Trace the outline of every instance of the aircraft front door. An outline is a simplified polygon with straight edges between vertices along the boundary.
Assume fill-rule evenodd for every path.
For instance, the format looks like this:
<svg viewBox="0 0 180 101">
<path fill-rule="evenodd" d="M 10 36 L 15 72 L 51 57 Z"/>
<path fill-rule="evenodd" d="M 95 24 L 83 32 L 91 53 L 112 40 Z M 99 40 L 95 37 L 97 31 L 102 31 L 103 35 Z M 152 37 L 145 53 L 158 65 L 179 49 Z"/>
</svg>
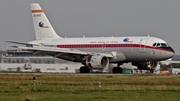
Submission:
<svg viewBox="0 0 180 101">
<path fill-rule="evenodd" d="M 143 53 L 146 51 L 146 44 L 148 40 L 149 39 L 141 39 L 140 42 L 140 52 Z"/>
</svg>

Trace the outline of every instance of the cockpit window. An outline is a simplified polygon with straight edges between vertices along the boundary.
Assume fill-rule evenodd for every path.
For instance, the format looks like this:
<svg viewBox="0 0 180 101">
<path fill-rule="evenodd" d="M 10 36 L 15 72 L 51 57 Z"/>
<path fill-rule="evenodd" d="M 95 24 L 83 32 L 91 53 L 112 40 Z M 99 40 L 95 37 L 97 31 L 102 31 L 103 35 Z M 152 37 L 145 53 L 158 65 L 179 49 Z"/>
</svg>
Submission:
<svg viewBox="0 0 180 101">
<path fill-rule="evenodd" d="M 162 48 L 163 47 L 167 47 L 168 45 L 165 43 L 161 43 Z"/>
<path fill-rule="evenodd" d="M 153 46 L 156 46 L 156 43 L 154 43 Z"/>
<path fill-rule="evenodd" d="M 160 47 L 160 43 L 157 43 L 157 47 Z"/>
<path fill-rule="evenodd" d="M 168 47 L 168 44 L 166 43 L 154 43 L 153 46 L 156 47 Z"/>
</svg>

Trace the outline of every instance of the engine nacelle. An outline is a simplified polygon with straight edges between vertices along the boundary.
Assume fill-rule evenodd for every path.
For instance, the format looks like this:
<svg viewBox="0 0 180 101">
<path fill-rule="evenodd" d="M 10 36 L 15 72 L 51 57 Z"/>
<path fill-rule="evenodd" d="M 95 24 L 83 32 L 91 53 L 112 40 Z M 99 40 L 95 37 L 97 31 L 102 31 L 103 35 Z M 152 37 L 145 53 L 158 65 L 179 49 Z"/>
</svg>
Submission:
<svg viewBox="0 0 180 101">
<path fill-rule="evenodd" d="M 148 62 L 132 62 L 132 66 L 133 65 L 138 67 L 138 69 L 143 70 L 149 70 L 157 67 L 158 62 L 156 61 L 150 61 Z"/>
<path fill-rule="evenodd" d="M 109 65 L 109 59 L 107 57 L 99 55 L 95 56 L 88 56 L 86 60 L 86 66 L 89 68 L 93 68 L 102 69 L 107 66 Z"/>
</svg>

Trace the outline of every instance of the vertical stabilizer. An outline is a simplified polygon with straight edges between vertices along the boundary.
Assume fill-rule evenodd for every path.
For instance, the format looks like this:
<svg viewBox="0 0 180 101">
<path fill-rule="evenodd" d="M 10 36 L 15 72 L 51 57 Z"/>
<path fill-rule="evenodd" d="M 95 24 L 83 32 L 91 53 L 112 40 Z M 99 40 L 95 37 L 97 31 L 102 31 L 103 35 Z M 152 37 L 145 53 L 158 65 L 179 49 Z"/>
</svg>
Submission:
<svg viewBox="0 0 180 101">
<path fill-rule="evenodd" d="M 51 25 L 43 11 L 38 3 L 32 3 L 31 6 L 32 15 L 34 27 L 36 38 L 36 40 L 40 40 L 44 38 L 60 38 L 56 33 Z"/>
</svg>

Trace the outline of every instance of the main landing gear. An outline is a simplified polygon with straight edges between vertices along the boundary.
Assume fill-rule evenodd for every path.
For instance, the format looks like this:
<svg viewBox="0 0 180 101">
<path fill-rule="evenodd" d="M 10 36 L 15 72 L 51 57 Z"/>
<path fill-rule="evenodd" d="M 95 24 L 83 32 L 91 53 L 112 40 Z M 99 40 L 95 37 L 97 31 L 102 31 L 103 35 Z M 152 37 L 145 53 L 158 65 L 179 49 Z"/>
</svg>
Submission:
<svg viewBox="0 0 180 101">
<path fill-rule="evenodd" d="M 119 63 L 118 62 L 117 67 L 115 67 L 112 69 L 112 73 L 118 73 L 122 74 L 123 70 L 123 69 L 119 66 L 123 64 Z"/>
<path fill-rule="evenodd" d="M 80 69 L 80 73 L 90 73 L 90 69 L 89 68 L 85 66 L 81 66 Z"/>
</svg>

